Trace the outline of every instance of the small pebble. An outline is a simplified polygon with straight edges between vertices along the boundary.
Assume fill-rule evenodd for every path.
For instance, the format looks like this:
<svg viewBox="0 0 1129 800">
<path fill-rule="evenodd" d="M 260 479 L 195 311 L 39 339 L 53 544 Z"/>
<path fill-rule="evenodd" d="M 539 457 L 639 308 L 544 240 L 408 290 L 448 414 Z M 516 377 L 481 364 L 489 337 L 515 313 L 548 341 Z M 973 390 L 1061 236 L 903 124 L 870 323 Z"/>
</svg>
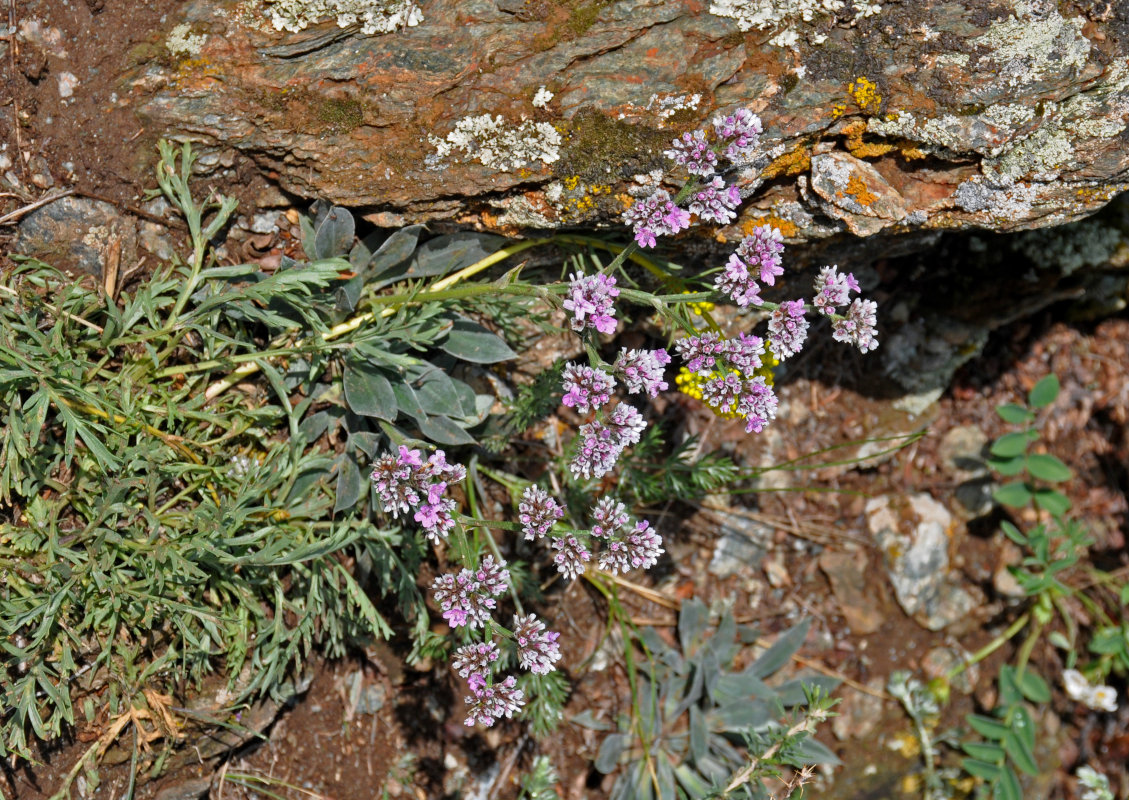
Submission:
<svg viewBox="0 0 1129 800">
<path fill-rule="evenodd" d="M 78 84 L 78 80 L 76 76 L 69 72 L 63 72 L 58 75 L 58 83 L 59 93 L 62 98 L 68 98 L 72 96 Z"/>
</svg>

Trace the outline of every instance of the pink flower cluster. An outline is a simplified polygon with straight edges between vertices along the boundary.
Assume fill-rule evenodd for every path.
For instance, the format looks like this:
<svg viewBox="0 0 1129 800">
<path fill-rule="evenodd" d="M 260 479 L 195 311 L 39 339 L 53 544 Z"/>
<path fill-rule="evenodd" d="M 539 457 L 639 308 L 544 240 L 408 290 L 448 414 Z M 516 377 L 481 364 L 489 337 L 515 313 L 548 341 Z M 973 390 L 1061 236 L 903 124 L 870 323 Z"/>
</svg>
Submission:
<svg viewBox="0 0 1129 800">
<path fill-rule="evenodd" d="M 768 323 L 768 338 L 771 344 L 773 354 L 782 361 L 800 352 L 806 340 L 809 324 L 805 316 L 804 300 L 798 299 L 791 301 L 785 301 L 772 313 Z"/>
<path fill-rule="evenodd" d="M 833 338 L 837 341 L 853 344 L 862 352 L 866 353 L 878 347 L 876 327 L 876 317 L 877 303 L 859 298 L 849 299 L 850 292 L 860 292 L 860 286 L 852 273 L 841 274 L 836 266 L 824 266 L 813 284 L 816 294 L 813 303 L 819 312 L 832 317 Z M 838 308 L 851 302 L 844 315 L 837 315 Z"/>
<path fill-rule="evenodd" d="M 649 197 L 635 202 L 623 215 L 624 221 L 633 227 L 635 240 L 640 247 L 648 248 L 656 246 L 658 236 L 672 235 L 689 227 L 690 214 L 672 201 L 669 193 L 662 189 L 656 189 Z"/>
<path fill-rule="evenodd" d="M 530 485 L 524 491 L 519 505 L 518 516 L 526 540 L 530 540 L 543 537 L 550 531 L 555 523 L 563 517 L 564 511 L 554 498 L 549 495 L 544 489 L 535 485 Z"/>
<path fill-rule="evenodd" d="M 723 141 L 728 140 L 725 152 L 726 157 L 731 161 L 740 163 L 754 157 L 763 129 L 760 117 L 745 108 L 738 108 L 732 114 L 715 116 L 713 123 L 715 133 Z"/>
<path fill-rule="evenodd" d="M 578 274 L 571 274 L 568 297 L 563 303 L 563 307 L 574 313 L 570 324 L 574 331 L 581 332 L 587 328 L 593 328 L 601 333 L 610 334 L 615 333 L 616 323 L 613 301 L 619 294 L 615 277 L 599 274 L 587 276 Z"/>
<path fill-rule="evenodd" d="M 591 531 L 591 536 L 606 541 L 599 557 L 600 568 L 613 573 L 627 572 L 633 569 L 648 569 L 656 564 L 659 556 L 664 552 L 661 538 L 650 526 L 649 522 L 644 520 L 633 523 L 623 504 L 610 498 L 602 498 L 592 513 L 596 522 Z"/>
<path fill-rule="evenodd" d="M 575 477 L 600 478 L 613 468 L 625 448 L 638 443 L 645 425 L 641 414 L 632 406 L 620 402 L 604 421 L 598 420 L 581 426 L 578 433 L 576 452 L 570 464 L 570 470 Z"/>
<path fill-rule="evenodd" d="M 580 413 L 587 413 L 600 407 L 609 401 L 616 385 L 614 378 L 605 372 L 596 368 L 569 363 L 564 367 L 562 378 L 564 393 L 562 400 L 564 405 L 574 408 Z"/>
<path fill-rule="evenodd" d="M 400 445 L 398 455 L 389 453 L 379 458 L 373 466 L 371 477 L 384 510 L 396 519 L 414 509 L 413 519 L 423 527 L 428 537 L 436 543 L 445 537 L 454 525 L 453 512 L 455 508 L 454 501 L 443 496 L 448 485 L 464 480 L 466 472 L 464 467 L 447 463 L 444 451 L 438 449 L 424 462 L 421 456 L 421 451 Z"/>
<path fill-rule="evenodd" d="M 734 371 L 705 380 L 702 385 L 702 396 L 706 403 L 722 413 L 734 413 L 746 420 L 746 433 L 760 432 L 776 415 L 778 400 L 773 391 L 762 376 L 756 376 L 751 379 L 744 378 Z"/>
<path fill-rule="evenodd" d="M 675 342 L 675 348 L 685 363 L 686 368 L 692 372 L 707 376 L 719 368 L 719 361 L 745 373 L 750 374 L 762 366 L 762 357 L 765 353 L 763 340 L 759 337 L 741 333 L 736 338 L 725 339 L 718 333 L 711 332 L 695 336 L 685 337 Z"/>
<path fill-rule="evenodd" d="M 645 393 L 653 398 L 669 387 L 664 379 L 664 367 L 672 361 L 665 349 L 649 350 L 630 350 L 622 348 L 613 365 L 613 370 L 624 382 L 630 393 Z"/>
<path fill-rule="evenodd" d="M 664 152 L 666 156 L 685 168 L 689 173 L 705 177 L 713 174 L 717 164 L 717 155 L 706 136 L 706 132 L 702 130 L 696 130 L 684 134 L 673 140 L 671 149 Z"/>
<path fill-rule="evenodd" d="M 470 694 L 464 699 L 468 706 L 467 727 L 478 723 L 489 726 L 502 717 L 511 718 L 524 704 L 524 694 L 516 685 L 516 679 L 511 675 L 500 681 L 495 681 L 494 668 L 502 652 L 494 640 L 470 642 L 456 649 L 451 665 L 468 683 Z M 504 591 L 509 575 L 504 563 L 495 562 L 492 556 L 486 556 L 476 570 L 464 569 L 457 575 L 442 575 L 433 583 L 434 595 L 443 612 L 443 617 L 454 627 L 465 627 L 470 630 L 485 626 L 496 604 L 494 597 Z M 537 674 L 545 674 L 555 669 L 554 664 L 561 658 L 558 643 L 559 633 L 546 630 L 545 624 L 532 615 L 524 617 L 514 616 L 514 632 L 506 634 L 503 629 L 494 627 L 514 640 L 517 650 L 518 663 L 521 667 Z"/>
<path fill-rule="evenodd" d="M 751 304 L 759 306 L 764 302 L 759 296 L 760 288 L 758 280 L 768 285 L 774 285 L 776 277 L 782 275 L 781 257 L 784 247 L 780 230 L 774 226 L 764 225 L 756 227 L 751 235 L 742 240 L 737 249 L 730 257 L 723 271 L 715 280 L 715 286 L 742 307 Z"/>
<path fill-rule="evenodd" d="M 736 218 L 741 199 L 740 192 L 736 185 L 727 186 L 721 177 L 713 176 L 702 189 L 692 192 L 689 211 L 699 217 L 700 221 L 727 224 Z"/>
<path fill-rule="evenodd" d="M 496 562 L 492 556 L 486 556 L 476 570 L 462 569 L 457 575 L 445 574 L 436 578 L 432 585 L 434 599 L 440 607 L 443 617 L 453 629 L 464 626 L 472 630 L 481 626 L 490 618 L 492 610 L 496 608 L 496 597 L 505 591 L 509 573 L 504 562 Z"/>
</svg>

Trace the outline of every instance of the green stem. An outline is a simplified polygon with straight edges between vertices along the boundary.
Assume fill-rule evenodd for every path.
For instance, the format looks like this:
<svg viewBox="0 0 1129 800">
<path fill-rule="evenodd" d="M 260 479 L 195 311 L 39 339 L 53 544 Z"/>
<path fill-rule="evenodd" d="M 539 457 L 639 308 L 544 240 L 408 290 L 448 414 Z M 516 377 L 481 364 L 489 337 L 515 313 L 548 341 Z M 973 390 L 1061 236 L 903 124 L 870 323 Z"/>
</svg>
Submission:
<svg viewBox="0 0 1129 800">
<path fill-rule="evenodd" d="M 962 663 L 951 669 L 945 676 L 946 681 L 950 682 L 968 668 L 982 661 L 1009 641 L 1023 629 L 1030 619 L 1030 612 L 1026 612 L 1019 618 L 1003 633 L 998 636 Z"/>
</svg>

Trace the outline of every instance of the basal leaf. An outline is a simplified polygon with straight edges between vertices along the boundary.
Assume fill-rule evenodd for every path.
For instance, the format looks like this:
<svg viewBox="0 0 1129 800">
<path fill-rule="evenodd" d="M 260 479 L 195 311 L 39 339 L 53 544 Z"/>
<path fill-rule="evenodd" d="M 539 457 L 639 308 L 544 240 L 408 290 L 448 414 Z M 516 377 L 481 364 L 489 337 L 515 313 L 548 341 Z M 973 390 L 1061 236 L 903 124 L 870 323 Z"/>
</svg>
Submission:
<svg viewBox="0 0 1129 800">
<path fill-rule="evenodd" d="M 810 625 L 810 619 L 806 619 L 797 625 L 781 634 L 777 639 L 746 671 L 761 679 L 768 677 L 784 666 L 804 642 Z"/>
<path fill-rule="evenodd" d="M 438 444 L 455 445 L 464 445 L 475 444 L 476 440 L 454 421 L 447 417 L 441 416 L 425 416 L 417 421 L 421 432 L 427 439 Z"/>
<path fill-rule="evenodd" d="M 439 345 L 444 351 L 464 361 L 488 364 L 515 358 L 516 354 L 502 338 L 480 325 L 464 318 L 455 319 L 446 339 Z"/>
<path fill-rule="evenodd" d="M 593 766 L 602 773 L 606 774 L 614 770 L 618 764 L 622 755 L 630 745 L 630 738 L 627 734 L 614 733 L 606 737 L 601 744 Z"/>
<path fill-rule="evenodd" d="M 351 250 L 355 233 L 355 223 L 352 215 L 346 208 L 333 206 L 315 224 L 312 260 L 321 260 L 345 255 Z"/>
<path fill-rule="evenodd" d="M 351 508 L 358 502 L 366 485 L 363 477 L 355 462 L 347 452 L 337 458 L 337 468 L 338 472 L 335 490 L 335 496 L 334 513 Z"/>
<path fill-rule="evenodd" d="M 398 400 L 389 381 L 382 372 L 356 360 L 348 360 L 345 365 L 343 376 L 343 385 L 345 397 L 350 409 L 355 413 L 363 416 L 376 417 L 390 422 L 396 420 Z"/>
</svg>

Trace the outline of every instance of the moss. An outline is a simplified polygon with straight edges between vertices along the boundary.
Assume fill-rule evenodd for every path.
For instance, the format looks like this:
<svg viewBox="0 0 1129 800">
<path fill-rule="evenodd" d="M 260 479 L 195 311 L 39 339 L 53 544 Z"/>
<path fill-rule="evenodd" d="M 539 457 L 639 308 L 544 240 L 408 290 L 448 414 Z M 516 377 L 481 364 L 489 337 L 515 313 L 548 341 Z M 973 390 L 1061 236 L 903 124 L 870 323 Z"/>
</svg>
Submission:
<svg viewBox="0 0 1129 800">
<path fill-rule="evenodd" d="M 360 126 L 364 121 L 364 108 L 361 102 L 351 98 L 320 98 L 320 102 L 315 106 L 314 113 L 315 118 L 325 124 L 331 132 L 340 133 L 348 132 Z"/>
<path fill-rule="evenodd" d="M 603 9 L 610 4 L 610 0 L 589 0 L 574 7 L 565 26 L 574 36 L 580 37 L 595 23 Z"/>
<path fill-rule="evenodd" d="M 671 135 L 669 131 L 660 131 L 614 119 L 594 109 L 584 109 L 561 131 L 563 140 L 560 158 L 554 165 L 554 175 L 560 179 L 575 177 L 587 183 L 605 183 L 618 178 L 626 178 L 664 166 L 663 150 L 668 146 Z"/>
<path fill-rule="evenodd" d="M 794 73 L 787 73 L 783 79 L 782 84 L 785 94 L 789 93 L 799 84 L 799 76 Z"/>
</svg>

